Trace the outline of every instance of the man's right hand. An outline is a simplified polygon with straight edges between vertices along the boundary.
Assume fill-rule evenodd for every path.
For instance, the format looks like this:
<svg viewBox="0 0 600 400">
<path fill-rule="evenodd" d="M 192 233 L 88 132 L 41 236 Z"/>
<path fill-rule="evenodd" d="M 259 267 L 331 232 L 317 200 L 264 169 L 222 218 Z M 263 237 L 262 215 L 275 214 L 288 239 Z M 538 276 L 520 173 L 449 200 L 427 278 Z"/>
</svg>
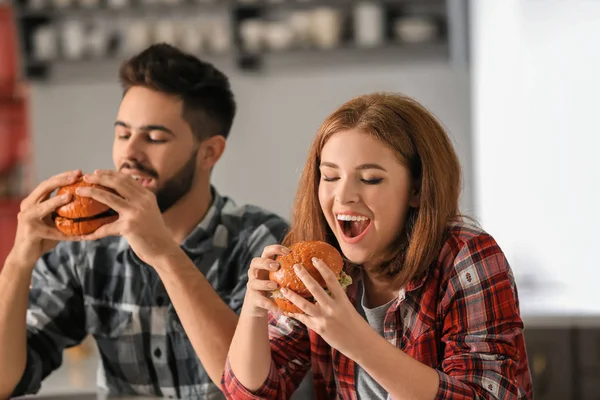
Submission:
<svg viewBox="0 0 600 400">
<path fill-rule="evenodd" d="M 82 175 L 81 171 L 77 170 L 59 174 L 52 177 L 39 184 L 28 197 L 21 202 L 16 235 L 14 244 L 7 258 L 6 263 L 16 264 L 24 268 L 33 268 L 37 260 L 46 252 L 54 248 L 59 241 L 74 239 L 57 230 L 51 218 L 52 212 L 57 208 L 71 201 L 71 195 L 50 197 L 51 193 L 61 187 L 75 182 Z"/>
</svg>

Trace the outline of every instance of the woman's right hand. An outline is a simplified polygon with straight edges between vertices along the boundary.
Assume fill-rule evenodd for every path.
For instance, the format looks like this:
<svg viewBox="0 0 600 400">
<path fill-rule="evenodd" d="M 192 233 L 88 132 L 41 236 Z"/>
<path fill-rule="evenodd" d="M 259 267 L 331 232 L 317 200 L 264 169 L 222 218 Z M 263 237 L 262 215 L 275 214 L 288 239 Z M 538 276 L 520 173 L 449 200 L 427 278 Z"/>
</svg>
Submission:
<svg viewBox="0 0 600 400">
<path fill-rule="evenodd" d="M 58 241 L 74 239 L 67 236 L 57 230 L 51 218 L 51 213 L 57 208 L 72 201 L 71 195 L 50 197 L 53 191 L 61 187 L 75 182 L 81 175 L 81 171 L 71 171 L 56 175 L 42 182 L 21 202 L 16 234 L 14 244 L 7 258 L 7 262 L 20 265 L 24 268 L 33 268 L 37 260 L 46 252 L 55 247 Z"/>
<path fill-rule="evenodd" d="M 261 257 L 257 257 L 252 260 L 248 273 L 249 279 L 247 285 L 247 290 L 242 312 L 253 317 L 265 317 L 268 311 L 279 314 L 280 310 L 269 296 L 272 291 L 278 288 L 278 284 L 269 280 L 269 272 L 279 270 L 279 263 L 274 259 L 276 255 L 286 255 L 290 253 L 289 249 L 280 245 L 269 245 L 263 251 Z"/>
</svg>

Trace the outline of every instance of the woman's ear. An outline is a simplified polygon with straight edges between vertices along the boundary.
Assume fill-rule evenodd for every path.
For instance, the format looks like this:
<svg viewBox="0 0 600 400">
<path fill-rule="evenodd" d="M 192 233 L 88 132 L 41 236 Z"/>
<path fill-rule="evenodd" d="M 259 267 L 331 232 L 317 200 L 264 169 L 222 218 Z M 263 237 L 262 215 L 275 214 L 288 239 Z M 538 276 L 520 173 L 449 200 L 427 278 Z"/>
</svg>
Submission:
<svg viewBox="0 0 600 400">
<path fill-rule="evenodd" d="M 200 144 L 200 148 L 198 153 L 199 157 L 199 165 L 204 169 L 209 170 L 213 168 L 222 155 L 225 149 L 226 145 L 226 140 L 224 136 L 220 135 L 216 135 L 204 140 Z"/>
<path fill-rule="evenodd" d="M 411 194 L 409 200 L 409 206 L 413 208 L 419 208 L 420 206 L 420 198 L 421 192 L 419 187 L 415 185 L 414 184 L 411 188 Z"/>
</svg>

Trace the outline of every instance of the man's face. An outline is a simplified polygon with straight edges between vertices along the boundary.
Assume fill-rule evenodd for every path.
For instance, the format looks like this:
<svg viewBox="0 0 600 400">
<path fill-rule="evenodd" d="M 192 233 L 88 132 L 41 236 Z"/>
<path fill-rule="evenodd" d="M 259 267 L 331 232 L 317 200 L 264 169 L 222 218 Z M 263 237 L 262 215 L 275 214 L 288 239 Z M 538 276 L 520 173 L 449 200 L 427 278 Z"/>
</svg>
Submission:
<svg viewBox="0 0 600 400">
<path fill-rule="evenodd" d="M 113 146 L 113 161 L 116 169 L 121 172 L 133 176 L 145 187 L 155 193 L 160 210 L 164 212 L 173 205 L 191 189 L 195 180 L 199 142 L 194 136 L 190 126 L 182 117 L 183 102 L 176 97 L 139 86 L 134 86 L 128 90 L 121 102 L 115 124 L 115 134 Z"/>
</svg>

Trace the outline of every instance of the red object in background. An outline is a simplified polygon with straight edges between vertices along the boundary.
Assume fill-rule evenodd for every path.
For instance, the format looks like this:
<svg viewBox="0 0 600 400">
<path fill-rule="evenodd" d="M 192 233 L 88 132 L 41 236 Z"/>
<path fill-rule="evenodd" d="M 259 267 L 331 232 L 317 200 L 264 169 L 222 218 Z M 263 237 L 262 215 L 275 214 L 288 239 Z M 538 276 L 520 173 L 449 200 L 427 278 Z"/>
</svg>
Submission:
<svg viewBox="0 0 600 400">
<path fill-rule="evenodd" d="M 16 232 L 17 224 L 17 217 L 20 205 L 20 200 L 0 200 L 0 270 L 2 269 L 5 260 L 14 242 L 14 236 Z"/>
<path fill-rule="evenodd" d="M 9 4 L 0 5 L 0 97 L 12 97 L 17 87 L 19 66 L 17 30 L 13 11 Z"/>
<path fill-rule="evenodd" d="M 17 217 L 20 205 L 23 183 L 23 171 L 29 163 L 28 152 L 29 129 L 28 124 L 27 93 L 22 89 L 26 88 L 20 83 L 20 65 L 18 39 L 14 12 L 9 4 L 0 4 L 0 270 L 13 244 L 17 226 Z"/>
<path fill-rule="evenodd" d="M 19 100 L 0 101 L 0 176 L 6 174 L 17 163 L 20 158 L 20 153 L 19 144 L 28 137 L 26 100 L 19 99 Z"/>
</svg>

